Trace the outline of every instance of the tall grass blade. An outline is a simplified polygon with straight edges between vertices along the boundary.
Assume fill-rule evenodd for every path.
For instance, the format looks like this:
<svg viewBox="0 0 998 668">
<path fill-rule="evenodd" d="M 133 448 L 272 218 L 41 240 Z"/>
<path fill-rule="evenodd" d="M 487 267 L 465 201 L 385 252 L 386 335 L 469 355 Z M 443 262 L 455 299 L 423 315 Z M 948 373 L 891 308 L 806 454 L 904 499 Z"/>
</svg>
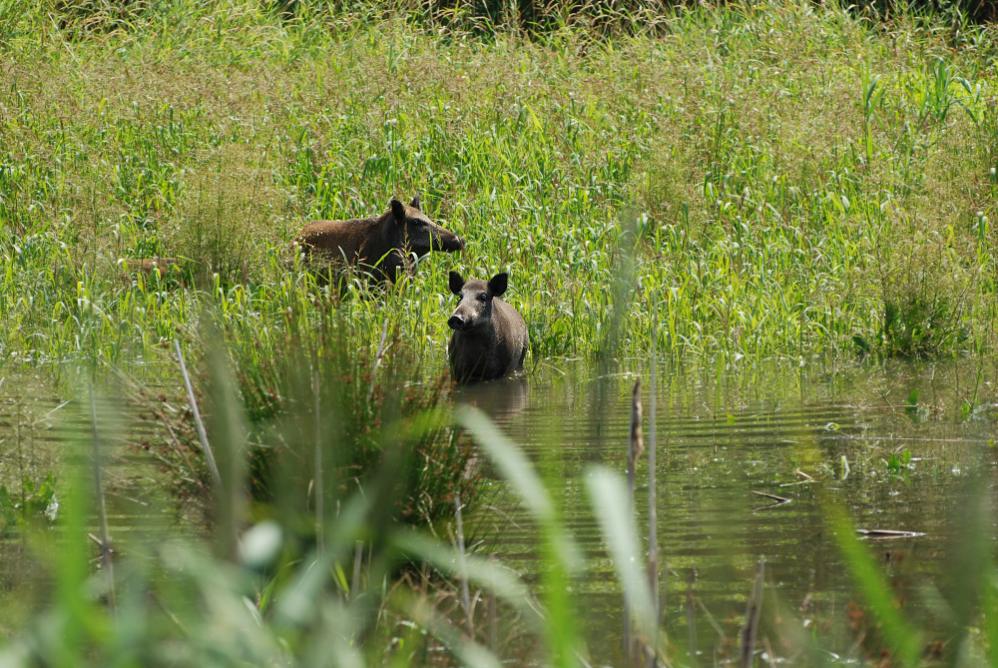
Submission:
<svg viewBox="0 0 998 668">
<path fill-rule="evenodd" d="M 998 576 L 992 567 L 991 571 L 986 577 L 982 588 L 983 628 L 988 650 L 988 655 L 991 667 L 998 667 Z"/>
<path fill-rule="evenodd" d="M 642 639 L 647 643 L 654 635 L 655 622 L 653 600 L 644 571 L 641 567 L 642 560 L 636 526 L 633 506 L 630 502 L 625 480 L 619 474 L 601 466 L 589 468 L 586 475 L 586 485 L 591 505 L 596 515 L 604 541 L 612 557 L 618 578 L 623 588 L 627 608 Z"/>
<path fill-rule="evenodd" d="M 303 624 L 316 615 L 321 598 L 320 593 L 329 580 L 333 564 L 342 559 L 353 547 L 358 537 L 364 534 L 373 501 L 372 497 L 364 494 L 354 494 L 344 504 L 327 534 L 324 549 L 305 559 L 304 566 L 297 571 L 292 580 L 279 595 L 276 601 L 275 617 L 280 625 L 293 626 Z"/>
<path fill-rule="evenodd" d="M 518 577 L 508 569 L 490 560 L 466 554 L 462 558 L 460 554 L 437 541 L 416 532 L 399 532 L 393 538 L 394 545 L 403 553 L 418 557 L 446 574 L 460 578 L 492 593 L 536 624 L 540 621 L 530 604 L 528 589 Z"/>
<path fill-rule="evenodd" d="M 527 510 L 539 524 L 542 535 L 541 553 L 543 572 L 545 631 L 550 665 L 560 667 L 578 666 L 582 655 L 576 609 L 569 594 L 571 572 L 576 570 L 581 560 L 577 548 L 560 523 L 555 509 L 541 481 L 524 455 L 480 410 L 469 406 L 460 406 L 455 411 L 456 420 L 470 432 L 520 498 Z"/>
<path fill-rule="evenodd" d="M 978 624 L 980 614 L 987 615 L 987 591 L 990 584 L 989 579 L 995 568 L 993 554 L 994 529 L 993 525 L 994 517 L 992 500 L 986 486 L 978 479 L 965 488 L 966 500 L 960 507 L 955 516 L 959 518 L 959 527 L 951 544 L 947 546 L 949 570 L 943 584 L 946 603 L 946 613 L 943 617 L 947 627 L 946 634 L 949 640 L 945 653 L 948 660 L 955 664 L 959 663 L 970 644 L 977 637 L 970 631 Z"/>
<path fill-rule="evenodd" d="M 421 598 L 407 608 L 414 621 L 425 628 L 436 637 L 440 639 L 456 657 L 462 666 L 467 666 L 471 668 L 502 668 L 502 664 L 489 650 L 477 643 L 462 636 L 459 631 L 445 620 L 428 604 Z"/>
<path fill-rule="evenodd" d="M 684 610 L 687 627 L 687 643 L 686 652 L 692 666 L 697 664 L 696 657 L 698 656 L 699 650 L 697 629 L 695 607 L 695 596 L 693 591 L 694 573 L 691 568 L 687 575 L 686 588 L 684 599 Z"/>
<path fill-rule="evenodd" d="M 521 450 L 496 427 L 487 416 L 478 409 L 470 406 L 460 406 L 455 411 L 455 420 L 471 433 L 475 440 L 499 469 L 502 475 L 513 487 L 528 510 L 539 522 L 552 522 L 555 518 L 555 510 L 541 480 Z"/>
<path fill-rule="evenodd" d="M 226 353 L 214 343 L 209 348 L 207 354 L 211 427 L 219 457 L 217 461 L 220 484 L 217 494 L 217 534 L 221 554 L 231 558 L 235 556 L 238 542 L 237 533 L 243 525 L 246 501 L 245 477 L 247 465 L 247 437 L 248 429 L 243 405 L 236 393 L 238 385 L 232 375 Z M 209 341 L 220 340 L 215 336 L 208 336 Z"/>
<path fill-rule="evenodd" d="M 321 408 L 321 385 L 318 371 L 313 368 L 312 375 L 313 411 L 313 430 L 314 463 L 315 469 L 313 482 L 316 541 L 320 553 L 324 546 L 325 538 L 325 493 L 326 487 L 325 483 L 324 468 Z"/>
<path fill-rule="evenodd" d="M 56 610 L 52 619 L 47 621 L 56 627 L 55 637 L 46 642 L 40 643 L 37 650 L 47 664 L 66 667 L 75 665 L 85 648 L 89 629 L 98 623 L 101 613 L 90 598 L 85 585 L 88 577 L 90 557 L 87 538 L 87 519 L 92 500 L 92 481 L 88 481 L 85 466 L 75 466 L 70 468 L 66 497 L 64 501 L 61 526 L 63 530 L 58 550 L 54 550 L 55 556 Z M 80 451 L 84 444 L 79 443 Z"/>
<path fill-rule="evenodd" d="M 463 512 L 460 493 L 455 493 L 455 517 L 457 548 L 459 563 L 461 598 L 462 606 L 464 610 L 468 632 L 474 636 L 474 624 L 468 580 L 465 574 L 465 561 L 467 557 L 465 549 L 465 543 L 463 523 Z"/>
</svg>

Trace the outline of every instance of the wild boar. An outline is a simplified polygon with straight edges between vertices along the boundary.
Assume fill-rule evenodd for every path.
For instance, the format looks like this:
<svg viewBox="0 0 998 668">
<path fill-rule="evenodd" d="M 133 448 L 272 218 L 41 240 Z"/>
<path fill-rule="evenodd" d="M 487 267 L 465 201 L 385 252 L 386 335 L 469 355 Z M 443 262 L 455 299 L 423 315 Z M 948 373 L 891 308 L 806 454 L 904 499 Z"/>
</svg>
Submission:
<svg viewBox="0 0 998 668">
<path fill-rule="evenodd" d="M 508 273 L 499 273 L 488 281 L 474 280 L 465 281 L 457 272 L 451 271 L 449 275 L 449 289 L 462 298 L 447 323 L 453 331 L 447 350 L 452 377 L 460 384 L 497 379 L 522 369 L 529 341 L 526 324 L 515 308 L 500 299 L 508 287 Z"/>
<path fill-rule="evenodd" d="M 421 211 L 419 197 L 415 196 L 408 206 L 393 197 L 387 212 L 378 217 L 341 221 L 314 221 L 305 226 L 296 239 L 296 244 L 307 260 L 315 256 L 336 263 L 357 265 L 377 279 L 395 281 L 400 270 L 405 268 L 410 252 L 420 257 L 432 251 L 454 252 L 464 249 L 464 241 L 456 235 L 433 222 Z"/>
</svg>

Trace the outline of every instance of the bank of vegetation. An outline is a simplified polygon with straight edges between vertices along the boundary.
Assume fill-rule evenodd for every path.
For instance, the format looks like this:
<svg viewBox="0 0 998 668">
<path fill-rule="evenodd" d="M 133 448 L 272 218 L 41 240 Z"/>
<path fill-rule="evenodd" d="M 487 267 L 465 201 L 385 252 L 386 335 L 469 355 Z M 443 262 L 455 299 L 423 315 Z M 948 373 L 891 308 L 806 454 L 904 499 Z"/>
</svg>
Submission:
<svg viewBox="0 0 998 668">
<path fill-rule="evenodd" d="M 58 361 L 84 356 L 115 363 L 166 356 L 174 337 L 194 341 L 202 313 L 218 314 L 234 351 L 267 358 L 286 350 L 289 311 L 307 328 L 331 308 L 353 322 L 356 345 L 375 351 L 385 315 L 416 357 L 444 362 L 447 269 L 479 277 L 509 269 L 512 299 L 528 320 L 534 359 L 595 353 L 612 345 L 620 355 L 647 351 L 654 330 L 662 352 L 679 355 L 804 356 L 831 351 L 929 357 L 994 349 L 996 133 L 993 29 L 899 16 L 884 24 L 808 3 L 760 3 L 687 9 L 610 38 L 570 23 L 539 35 L 452 30 L 401 17 L 305 10 L 286 18 L 258 3 L 136 3 L 126 22 L 106 24 L 104 14 L 77 16 L 88 3 L 6 9 L 0 215 L 3 219 L 0 352 L 7 360 Z M 306 219 L 368 216 L 384 211 L 390 196 L 419 193 L 429 214 L 469 240 L 462 257 L 428 257 L 412 280 L 376 299 L 330 296 L 302 272 L 288 269 L 287 244 Z M 141 281 L 121 269 L 123 258 L 180 257 L 186 275 Z M 618 293 L 619 332 L 609 327 Z"/>
</svg>

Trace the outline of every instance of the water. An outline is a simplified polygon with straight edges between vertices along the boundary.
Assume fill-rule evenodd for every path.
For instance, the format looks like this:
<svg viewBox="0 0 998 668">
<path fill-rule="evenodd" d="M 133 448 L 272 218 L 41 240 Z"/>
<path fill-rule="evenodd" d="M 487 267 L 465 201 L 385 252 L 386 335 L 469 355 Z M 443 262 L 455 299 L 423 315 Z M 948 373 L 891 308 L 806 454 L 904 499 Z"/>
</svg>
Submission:
<svg viewBox="0 0 998 668">
<path fill-rule="evenodd" d="M 63 496 L 70 485 L 74 463 L 91 464 L 93 435 L 90 398 L 60 392 L 50 379 L 23 374 L 0 374 L 0 486 L 10 497 L 11 503 L 22 504 L 24 498 L 40 507 L 27 514 L 32 526 L 56 526 L 53 521 L 65 511 Z M 155 459 L 168 453 L 168 435 L 163 424 L 136 402 L 125 399 L 112 400 L 98 396 L 94 399 L 109 533 L 115 547 L 148 544 L 157 538 L 191 526 L 187 518 L 181 519 L 183 506 L 172 495 L 173 488 Z M 18 601 L 18 605 L 0 605 L 0 637 L 21 625 L 34 606 L 30 603 L 43 601 L 50 591 L 55 553 L 45 539 L 49 532 L 23 532 L 0 502 L 0 602 Z M 99 537 L 99 526 L 94 516 L 90 533 L 95 544 Z M 50 479 L 55 495 L 36 490 Z"/>
<path fill-rule="evenodd" d="M 818 630 L 824 650 L 843 656 L 857 653 L 853 643 L 867 625 L 851 602 L 859 600 L 829 527 L 828 506 L 843 506 L 858 528 L 921 532 L 921 537 L 867 541 L 909 614 L 937 634 L 943 629 L 930 604 L 935 589 L 945 595 L 952 579 L 953 546 L 964 537 L 971 492 L 979 484 L 992 500 L 996 490 L 995 405 L 994 367 L 971 362 L 957 364 L 876 366 L 853 364 L 823 369 L 772 366 L 739 370 L 659 369 L 657 394 L 657 521 L 663 580 L 663 625 L 678 646 L 691 649 L 705 663 L 737 656 L 738 632 L 744 622 L 747 598 L 760 561 L 765 561 L 764 635 L 772 641 L 774 657 L 793 658 L 797 649 L 776 643 L 785 633 L 770 633 L 777 608 L 784 622 Z M 587 500 L 584 484 L 586 466 L 599 463 L 624 472 L 629 429 L 631 388 L 637 375 L 629 372 L 599 379 L 592 369 L 572 365 L 540 371 L 526 384 L 498 385 L 466 397 L 488 411 L 536 464 L 589 563 L 573 584 L 593 659 L 620 664 L 622 596 Z M 509 493 L 499 493 L 494 503 L 478 510 L 475 526 L 484 546 L 535 584 L 538 580 L 537 529 Z M 641 463 L 636 496 L 641 534 L 646 534 L 647 468 Z M 647 369 L 640 369 L 646 418 L 649 410 Z M 789 499 L 784 504 L 757 492 Z"/>
<path fill-rule="evenodd" d="M 775 656 L 799 664 L 799 646 L 781 644 L 789 628 L 816 630 L 823 650 L 844 657 L 862 655 L 855 645 L 868 623 L 851 603 L 859 600 L 827 522 L 829 504 L 843 506 L 858 528 L 920 531 L 921 537 L 867 542 L 895 588 L 906 612 L 940 638 L 945 631 L 932 601 L 948 594 L 957 557 L 952 550 L 967 530 L 972 491 L 980 489 L 994 502 L 998 469 L 995 426 L 998 371 L 993 364 L 968 360 L 956 364 L 875 366 L 852 363 L 802 369 L 776 365 L 726 369 L 659 368 L 656 394 L 658 530 L 662 569 L 663 625 L 677 651 L 691 650 L 705 665 L 735 657 L 748 596 L 759 562 L 764 560 L 766 589 L 760 644 Z M 544 365 L 525 380 L 484 385 L 460 396 L 487 411 L 537 465 L 587 563 L 572 583 L 594 663 L 621 665 L 622 596 L 587 499 L 583 477 L 590 464 L 625 470 L 633 382 L 642 378 L 645 415 L 650 411 L 648 370 L 643 363 L 623 364 L 619 373 L 603 377 L 585 364 Z M 159 468 L 144 445 L 168 442 L 162 421 L 127 403 L 98 401 L 98 421 L 107 464 L 105 473 L 110 532 L 117 546 L 190 529 Z M 23 477 L 38 480 L 51 470 L 66 485 L 64 461 L 87 461 L 91 439 L 88 401 L 57 399 L 51 387 L 24 379 L 0 384 L 0 483 L 10 488 Z M 467 520 L 482 552 L 495 554 L 533 586 L 539 585 L 538 531 L 499 479 L 485 475 L 492 491 Z M 0 633 L 18 628 L 29 610 L 48 593 L 47 557 L 17 534 L 0 539 L 0 599 L 25 601 L 23 606 L 0 606 Z M 497 649 L 505 658 L 520 657 L 533 645 L 516 625 L 504 630 Z M 647 519 L 647 470 L 642 462 L 638 470 L 637 513 L 643 535 Z M 183 410 L 178 386 L 170 390 L 180 398 L 160 405 Z M 790 499 L 781 505 L 757 492 Z M 777 615 L 788 626 L 775 630 Z"/>
</svg>

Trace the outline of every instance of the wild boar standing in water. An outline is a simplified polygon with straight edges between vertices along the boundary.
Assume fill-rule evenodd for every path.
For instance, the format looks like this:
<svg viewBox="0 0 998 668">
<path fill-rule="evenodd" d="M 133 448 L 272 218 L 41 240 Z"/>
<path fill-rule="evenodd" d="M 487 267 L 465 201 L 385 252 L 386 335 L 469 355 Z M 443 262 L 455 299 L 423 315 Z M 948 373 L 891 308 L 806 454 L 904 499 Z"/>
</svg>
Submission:
<svg viewBox="0 0 998 668">
<path fill-rule="evenodd" d="M 407 266 L 407 257 L 412 253 L 420 257 L 432 251 L 454 252 L 464 249 L 464 241 L 456 235 L 434 223 L 421 211 L 419 198 L 417 195 L 408 206 L 393 197 L 387 212 L 378 217 L 341 221 L 315 221 L 306 225 L 295 240 L 297 246 L 308 260 L 315 256 L 330 262 L 358 265 L 377 279 L 395 281 L 399 271 Z"/>
<path fill-rule="evenodd" d="M 447 323 L 453 331 L 448 348 L 448 354 L 452 376 L 459 384 L 498 379 L 522 369 L 528 345 L 527 327 L 521 315 L 510 305 L 500 299 L 508 287 L 508 273 L 499 273 L 487 282 L 480 280 L 465 281 L 459 273 L 451 271 L 449 275 L 449 289 L 462 298 Z"/>
</svg>

